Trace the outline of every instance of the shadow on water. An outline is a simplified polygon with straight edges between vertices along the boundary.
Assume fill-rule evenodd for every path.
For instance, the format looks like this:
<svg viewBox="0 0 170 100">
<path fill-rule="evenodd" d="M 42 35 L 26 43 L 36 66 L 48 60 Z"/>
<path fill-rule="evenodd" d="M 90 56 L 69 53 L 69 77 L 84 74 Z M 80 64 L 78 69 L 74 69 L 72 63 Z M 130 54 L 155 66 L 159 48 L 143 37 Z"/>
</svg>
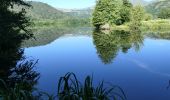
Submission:
<svg viewBox="0 0 170 100">
<path fill-rule="evenodd" d="M 143 45 L 144 36 L 139 32 L 141 31 L 131 32 L 130 32 L 122 30 L 116 30 L 112 31 L 105 32 L 99 31 L 94 31 L 93 34 L 93 41 L 96 47 L 97 51 L 98 54 L 104 64 L 108 64 L 112 63 L 112 62 L 117 55 L 119 51 L 122 51 L 123 53 L 127 53 L 130 48 L 135 48 L 136 51 L 139 51 L 141 46 Z"/>
</svg>

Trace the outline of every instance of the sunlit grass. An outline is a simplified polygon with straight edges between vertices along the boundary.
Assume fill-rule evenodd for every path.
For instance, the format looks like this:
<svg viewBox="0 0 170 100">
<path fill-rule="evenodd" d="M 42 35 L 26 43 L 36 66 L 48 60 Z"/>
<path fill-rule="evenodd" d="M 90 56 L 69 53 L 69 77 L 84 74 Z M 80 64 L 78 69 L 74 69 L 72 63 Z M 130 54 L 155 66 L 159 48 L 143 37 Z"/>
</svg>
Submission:
<svg viewBox="0 0 170 100">
<path fill-rule="evenodd" d="M 150 31 L 151 32 L 155 32 L 162 31 L 160 32 L 165 31 L 169 31 L 170 29 L 170 20 L 166 19 L 156 19 L 158 20 L 154 20 L 142 21 L 142 26 L 140 28 L 141 30 L 146 32 Z M 121 30 L 130 31 L 129 24 L 130 23 L 127 23 L 122 25 L 116 26 L 118 25 L 112 25 L 111 31 L 112 30 Z"/>
<path fill-rule="evenodd" d="M 167 20 L 162 19 L 160 20 L 159 18 L 158 20 L 154 20 L 144 21 L 142 23 L 142 29 L 145 30 L 159 31 L 162 30 L 169 30 L 170 28 L 170 20 L 165 19 Z"/>
</svg>

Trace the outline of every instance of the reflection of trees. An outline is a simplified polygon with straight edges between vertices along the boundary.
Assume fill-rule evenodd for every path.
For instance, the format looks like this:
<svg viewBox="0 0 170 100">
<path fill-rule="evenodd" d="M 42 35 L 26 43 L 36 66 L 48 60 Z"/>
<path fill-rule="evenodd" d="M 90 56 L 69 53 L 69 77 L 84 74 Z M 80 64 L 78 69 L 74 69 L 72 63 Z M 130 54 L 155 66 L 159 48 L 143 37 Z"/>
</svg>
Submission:
<svg viewBox="0 0 170 100">
<path fill-rule="evenodd" d="M 148 33 L 145 33 L 145 35 L 151 38 L 158 39 L 165 39 L 170 40 L 170 32 L 152 32 Z"/>
<path fill-rule="evenodd" d="M 124 31 L 120 31 L 116 30 L 116 31 L 109 32 L 109 34 L 107 34 L 103 32 L 96 32 L 96 30 L 93 34 L 94 43 L 96 46 L 97 52 L 99 56 L 105 64 L 111 63 L 113 59 L 117 56 L 117 54 L 120 50 L 125 53 L 127 53 L 129 49 L 133 47 L 137 50 L 139 50 L 143 41 L 143 36 L 139 33 L 132 33 Z"/>
</svg>

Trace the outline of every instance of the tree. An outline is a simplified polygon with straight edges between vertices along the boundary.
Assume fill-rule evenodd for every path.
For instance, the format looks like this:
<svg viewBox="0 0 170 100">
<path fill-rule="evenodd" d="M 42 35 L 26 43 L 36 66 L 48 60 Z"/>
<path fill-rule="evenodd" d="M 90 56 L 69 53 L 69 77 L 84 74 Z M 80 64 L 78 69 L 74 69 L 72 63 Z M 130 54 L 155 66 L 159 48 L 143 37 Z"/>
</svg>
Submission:
<svg viewBox="0 0 170 100">
<path fill-rule="evenodd" d="M 12 88 L 16 86 L 17 84 L 21 84 L 23 86 L 21 86 L 23 90 L 30 90 L 30 92 L 33 88 L 33 85 L 36 84 L 39 74 L 36 72 L 32 70 L 34 66 L 34 64 L 32 61 L 30 62 L 23 62 L 23 60 L 25 60 L 25 57 L 23 56 L 24 52 L 24 49 L 20 49 L 22 48 L 20 47 L 23 40 L 31 38 L 33 36 L 29 30 L 28 31 L 28 26 L 31 25 L 29 18 L 25 17 L 26 11 L 25 13 L 25 9 L 20 10 L 22 11 L 15 12 L 13 9 L 14 5 L 16 6 L 20 6 L 20 5 L 29 7 L 29 5 L 22 0 L 0 0 L 0 79 L 2 79 L 7 83 L 7 87 Z M 3 94 L 3 90 L 1 88 L 0 90 L 0 96 L 4 95 Z M 20 61 L 21 62 L 21 61 L 24 63 L 17 63 Z"/>
<path fill-rule="evenodd" d="M 146 13 L 144 16 L 144 20 L 147 21 L 152 19 L 153 18 L 152 14 Z"/>
<path fill-rule="evenodd" d="M 105 23 L 104 16 L 102 10 L 103 12 L 103 5 L 101 0 L 97 1 L 95 9 L 93 13 L 93 15 L 92 22 L 95 27 L 98 28 Z"/>
<path fill-rule="evenodd" d="M 0 7 L 0 38 L 3 39 L 2 37 L 5 35 L 7 35 L 11 36 L 10 39 L 18 39 L 18 41 L 22 41 L 22 40 L 30 38 L 32 35 L 28 29 L 27 29 L 30 24 L 31 24 L 29 18 L 28 18 L 24 15 L 26 14 L 25 9 L 21 9 L 23 10 L 17 12 L 13 11 L 14 4 L 15 5 L 21 6 L 19 5 L 21 5 L 29 7 L 29 5 L 22 0 L 1 0 L 0 3 L 1 4 Z M 4 41 L 8 42 L 9 39 L 7 39 Z M 5 43 L 7 44 L 9 43 Z"/>
<path fill-rule="evenodd" d="M 131 12 L 131 19 L 130 28 L 132 31 L 135 30 L 139 30 L 139 29 L 142 24 L 141 22 L 144 18 L 145 12 L 143 7 L 139 5 L 134 7 L 133 8 Z"/>
<path fill-rule="evenodd" d="M 121 7 L 120 14 L 120 20 L 119 18 L 116 22 L 117 25 L 120 25 L 126 22 L 129 22 L 130 20 L 130 13 L 133 6 L 128 0 L 123 0 L 123 6 Z"/>
<path fill-rule="evenodd" d="M 120 20 L 120 10 L 123 3 L 121 0 L 98 0 L 96 4 L 95 11 L 94 9 L 93 15 L 92 22 L 95 27 L 98 28 L 102 25 L 107 24 L 107 23 L 110 24 L 116 24 L 116 22 L 119 18 Z"/>
</svg>

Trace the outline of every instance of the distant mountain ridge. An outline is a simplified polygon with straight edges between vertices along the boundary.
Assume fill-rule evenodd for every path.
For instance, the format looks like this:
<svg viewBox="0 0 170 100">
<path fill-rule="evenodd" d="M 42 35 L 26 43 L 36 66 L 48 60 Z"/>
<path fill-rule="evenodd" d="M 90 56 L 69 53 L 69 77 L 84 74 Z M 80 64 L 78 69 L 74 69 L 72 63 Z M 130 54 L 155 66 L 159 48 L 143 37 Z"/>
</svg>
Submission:
<svg viewBox="0 0 170 100">
<path fill-rule="evenodd" d="M 66 13 L 73 17 L 76 16 L 80 18 L 89 18 L 93 15 L 92 14 L 94 8 L 88 8 L 84 9 L 74 9 Z"/>
<path fill-rule="evenodd" d="M 26 1 L 33 7 L 29 8 L 25 7 L 27 14 L 27 16 L 31 17 L 33 19 L 57 19 L 72 18 L 88 18 L 90 17 L 92 12 L 91 11 L 93 10 L 86 8 L 88 9 L 83 9 L 77 10 L 79 9 L 74 10 L 70 10 L 70 11 L 62 9 L 58 9 L 51 6 L 45 3 L 34 1 Z M 21 7 L 15 6 L 15 9 L 16 11 L 21 10 Z"/>
<path fill-rule="evenodd" d="M 146 4 L 150 3 L 144 0 L 130 0 L 130 2 L 134 5 L 139 5 L 137 4 L 144 5 L 148 5 Z"/>
<path fill-rule="evenodd" d="M 45 3 L 34 1 L 26 1 L 31 5 L 33 6 L 30 8 L 25 8 L 27 12 L 27 15 L 31 17 L 33 19 L 56 19 L 73 18 L 90 18 L 92 15 L 93 11 L 95 7 L 94 6 L 92 7 L 87 8 L 83 9 L 66 9 L 56 8 L 49 5 Z M 151 13 L 155 15 L 159 10 L 160 9 L 164 7 L 170 7 L 170 0 L 154 0 L 150 2 L 146 2 L 145 0 L 130 0 L 130 1 L 133 5 L 137 5 L 140 4 L 144 6 L 145 6 L 147 12 Z M 15 10 L 19 10 L 22 8 L 20 7 L 15 7 Z"/>
</svg>

